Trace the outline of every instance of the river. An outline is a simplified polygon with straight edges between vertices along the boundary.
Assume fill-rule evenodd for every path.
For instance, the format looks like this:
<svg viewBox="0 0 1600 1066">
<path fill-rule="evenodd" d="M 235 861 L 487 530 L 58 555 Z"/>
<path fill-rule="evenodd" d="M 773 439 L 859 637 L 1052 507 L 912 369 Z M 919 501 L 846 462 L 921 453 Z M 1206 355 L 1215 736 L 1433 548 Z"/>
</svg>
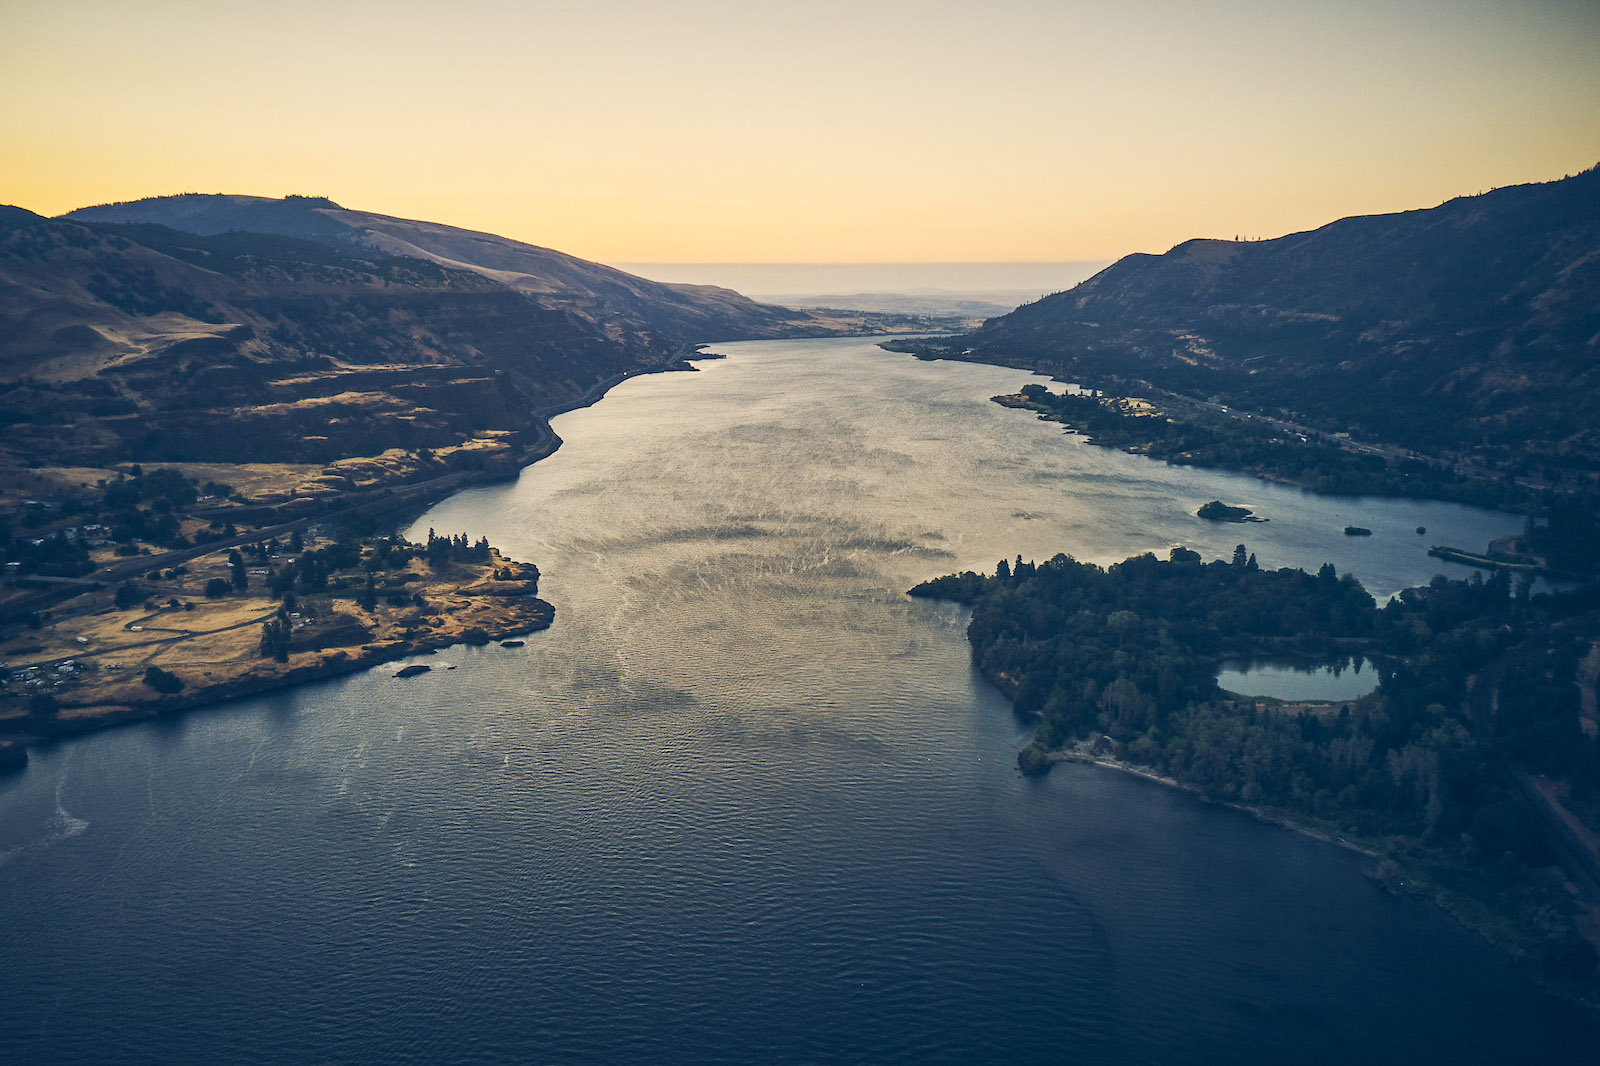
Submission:
<svg viewBox="0 0 1600 1066">
<path fill-rule="evenodd" d="M 1366 859 L 1139 779 L 1079 764 L 1026 780 L 1013 767 L 1028 728 L 971 668 L 961 609 L 903 595 L 927 576 L 1061 551 L 1101 563 L 1183 542 L 1212 558 L 1245 541 L 1263 566 L 1337 564 L 1382 597 L 1448 567 L 1424 554 L 1429 542 L 1475 547 L 1518 527 L 1514 517 L 1440 503 L 1322 498 L 1238 476 L 1179 469 L 1099 448 L 986 398 L 1035 379 L 1022 371 L 894 356 L 863 340 L 727 344 L 697 372 L 641 376 L 555 423 L 565 446 L 509 483 L 466 491 L 436 506 L 410 530 L 486 535 L 510 555 L 538 563 L 557 623 L 519 648 L 447 649 L 421 678 L 394 680 L 398 666 L 37 750 L 25 773 L 0 782 L 0 1058 L 9 1062 L 919 1062 L 1246 1063 L 1593 1061 L 1594 1033 L 1428 902 L 1385 895 L 1362 876 Z M 1192 514 L 1213 497 L 1252 507 L 1268 524 L 1218 527 Z"/>
</svg>

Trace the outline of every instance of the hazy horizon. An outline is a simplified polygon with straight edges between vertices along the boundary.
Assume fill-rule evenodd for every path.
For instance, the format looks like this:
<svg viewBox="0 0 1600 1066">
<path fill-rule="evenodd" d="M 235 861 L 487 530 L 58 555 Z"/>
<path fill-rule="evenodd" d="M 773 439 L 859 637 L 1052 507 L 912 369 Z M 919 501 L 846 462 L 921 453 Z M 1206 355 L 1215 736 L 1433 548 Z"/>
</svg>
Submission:
<svg viewBox="0 0 1600 1066">
<path fill-rule="evenodd" d="M 989 299 L 1014 304 L 1072 287 L 1112 263 L 1112 259 L 1051 262 L 884 262 L 880 263 L 618 262 L 608 264 L 636 275 L 663 282 L 718 285 L 757 298 L 888 293 Z"/>
</svg>

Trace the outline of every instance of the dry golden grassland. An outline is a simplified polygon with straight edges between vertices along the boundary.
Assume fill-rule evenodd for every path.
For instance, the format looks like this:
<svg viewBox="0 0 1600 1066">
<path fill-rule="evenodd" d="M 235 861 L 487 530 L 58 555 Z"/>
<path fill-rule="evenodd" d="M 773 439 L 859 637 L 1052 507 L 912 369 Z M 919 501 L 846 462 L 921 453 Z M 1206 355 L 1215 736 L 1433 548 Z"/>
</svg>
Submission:
<svg viewBox="0 0 1600 1066">
<path fill-rule="evenodd" d="M 56 608 L 49 623 L 0 643 L 0 726 L 21 732 L 24 721 L 36 725 L 38 732 L 74 731 L 94 724 L 210 702 L 357 669 L 425 649 L 496 639 L 547 627 L 554 610 L 535 596 L 537 569 L 494 554 L 488 564 L 453 562 L 436 572 L 423 560 L 413 559 L 402 569 L 379 572 L 376 603 L 368 610 L 358 603 L 367 584 L 364 568 L 340 573 L 348 587 L 301 596 L 284 618 L 292 631 L 287 662 L 261 652 L 262 624 L 280 613 L 281 604 L 266 593 L 266 565 L 251 565 L 248 591 L 208 600 L 203 593 L 208 580 L 230 575 L 226 551 L 191 560 L 186 574 L 138 583 L 147 597 L 134 607 L 117 609 L 112 588 L 87 593 Z M 145 671 L 154 665 L 185 682 L 181 692 L 163 695 L 144 682 Z M 36 695 L 48 694 L 56 704 L 51 721 L 39 721 Z"/>
</svg>

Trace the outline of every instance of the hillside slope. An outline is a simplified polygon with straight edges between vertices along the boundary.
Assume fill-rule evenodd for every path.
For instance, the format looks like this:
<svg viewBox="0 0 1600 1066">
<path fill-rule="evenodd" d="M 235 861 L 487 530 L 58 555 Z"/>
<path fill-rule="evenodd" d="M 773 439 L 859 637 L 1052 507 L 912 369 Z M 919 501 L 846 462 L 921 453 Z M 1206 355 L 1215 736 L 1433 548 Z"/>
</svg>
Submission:
<svg viewBox="0 0 1600 1066">
<path fill-rule="evenodd" d="M 1074 288 L 991 320 L 953 348 L 969 358 L 1036 365 L 1085 379 L 1139 381 L 1273 412 L 1286 411 L 1311 424 L 1440 451 L 1529 448 L 1551 463 L 1594 467 L 1600 459 L 1600 168 L 1573 177 L 1455 199 L 1433 209 L 1343 219 L 1316 230 L 1261 242 L 1191 240 L 1162 255 L 1130 255 Z"/>
<path fill-rule="evenodd" d="M 768 306 L 715 286 L 665 285 L 557 252 L 487 234 L 345 209 L 326 199 L 187 194 L 84 209 L 53 220 L 19 208 L 0 208 L 0 426 L 0 470 L 28 465 L 100 467 L 113 461 L 323 463 L 399 449 L 415 453 L 494 439 L 500 456 L 523 454 L 518 442 L 544 445 L 550 437 L 539 413 L 576 402 L 624 374 L 669 363 L 693 346 L 711 341 L 922 328 L 931 324 L 911 316 L 827 314 Z"/>
<path fill-rule="evenodd" d="M 355 255 L 380 255 L 423 259 L 445 267 L 473 271 L 533 299 L 538 305 L 568 311 L 606 323 L 610 333 L 647 335 L 669 345 L 823 332 L 810 315 L 757 303 L 732 291 L 715 287 L 659 283 L 549 249 L 482 232 L 346 209 L 324 198 L 290 196 L 282 199 L 217 194 L 184 194 L 80 209 L 63 217 L 82 222 L 156 224 L 201 236 L 246 231 L 313 240 Z"/>
<path fill-rule="evenodd" d="M 659 363 L 673 351 L 651 330 L 624 330 L 570 308 L 546 307 L 480 274 L 377 253 L 362 257 L 298 238 L 242 233 L 195 236 L 156 226 L 99 227 L 16 212 L 0 217 L 0 422 L 7 426 L 0 464 L 97 465 L 119 459 L 263 462 L 321 462 L 388 449 L 448 447 L 490 430 L 519 433 L 534 427 L 537 409 L 576 398 L 600 380 Z"/>
</svg>

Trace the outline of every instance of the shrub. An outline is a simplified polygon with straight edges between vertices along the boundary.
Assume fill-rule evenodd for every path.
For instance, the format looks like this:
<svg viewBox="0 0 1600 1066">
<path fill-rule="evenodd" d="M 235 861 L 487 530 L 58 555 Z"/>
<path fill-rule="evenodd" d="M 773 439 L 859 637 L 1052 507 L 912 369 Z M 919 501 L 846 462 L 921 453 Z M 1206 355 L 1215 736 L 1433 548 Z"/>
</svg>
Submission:
<svg viewBox="0 0 1600 1066">
<path fill-rule="evenodd" d="M 143 677 L 143 683 L 159 693 L 166 694 L 175 694 L 184 688 L 185 683 L 175 675 L 153 665 L 147 668 Z"/>
</svg>

